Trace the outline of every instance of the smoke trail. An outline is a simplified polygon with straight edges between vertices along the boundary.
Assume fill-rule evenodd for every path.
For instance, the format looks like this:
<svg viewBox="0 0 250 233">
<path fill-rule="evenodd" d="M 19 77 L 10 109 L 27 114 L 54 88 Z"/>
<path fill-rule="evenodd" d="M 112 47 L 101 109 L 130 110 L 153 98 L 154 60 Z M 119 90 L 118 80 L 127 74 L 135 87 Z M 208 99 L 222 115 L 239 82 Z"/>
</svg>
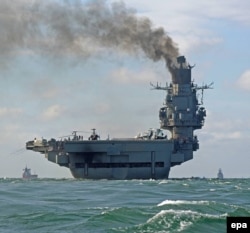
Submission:
<svg viewBox="0 0 250 233">
<path fill-rule="evenodd" d="M 2 0 L 0 7 L 0 50 L 1 56 L 13 56 L 18 52 L 24 50 L 31 51 L 53 56 L 66 56 L 64 55 L 87 57 L 97 53 L 101 48 L 117 49 L 129 53 L 144 52 L 146 56 L 154 61 L 165 59 L 167 66 L 170 67 L 173 59 L 178 56 L 178 50 L 175 44 L 162 28 L 154 28 L 152 22 L 147 18 L 137 16 L 135 10 L 129 8 L 122 2 L 115 2 L 110 5 L 107 4 L 105 0 L 95 0 L 85 4 L 80 1 L 58 1 L 47 0 L 43 1 L 35 0 Z"/>
</svg>

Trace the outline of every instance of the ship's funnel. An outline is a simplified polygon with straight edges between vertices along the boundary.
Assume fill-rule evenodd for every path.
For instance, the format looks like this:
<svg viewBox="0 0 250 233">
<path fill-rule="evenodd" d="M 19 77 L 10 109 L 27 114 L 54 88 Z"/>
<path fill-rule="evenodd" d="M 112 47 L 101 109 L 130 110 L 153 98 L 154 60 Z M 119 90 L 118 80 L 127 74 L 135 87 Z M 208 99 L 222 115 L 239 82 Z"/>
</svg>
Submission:
<svg viewBox="0 0 250 233">
<path fill-rule="evenodd" d="M 184 56 L 180 56 L 176 58 L 177 62 L 178 65 L 174 66 L 172 69 L 172 80 L 173 84 L 190 84 L 191 82 L 191 66 L 186 63 L 186 60 Z"/>
<path fill-rule="evenodd" d="M 186 62 L 186 60 L 184 56 L 180 56 L 176 58 L 178 59 L 177 60 L 178 64 L 181 64 Z"/>
</svg>

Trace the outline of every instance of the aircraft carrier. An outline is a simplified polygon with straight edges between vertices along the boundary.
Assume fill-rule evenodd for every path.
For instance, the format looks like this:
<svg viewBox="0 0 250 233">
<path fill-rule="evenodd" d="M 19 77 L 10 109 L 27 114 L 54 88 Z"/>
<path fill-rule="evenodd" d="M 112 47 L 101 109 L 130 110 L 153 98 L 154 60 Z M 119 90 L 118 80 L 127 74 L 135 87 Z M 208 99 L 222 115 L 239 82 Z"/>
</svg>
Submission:
<svg viewBox="0 0 250 233">
<path fill-rule="evenodd" d="M 69 168 L 74 178 L 93 179 L 163 179 L 168 178 L 171 167 L 181 164 L 189 160 L 193 159 L 193 152 L 199 149 L 198 137 L 194 134 L 194 130 L 203 128 L 206 112 L 203 106 L 203 90 L 212 88 L 212 84 L 199 86 L 191 80 L 191 71 L 193 67 L 188 64 L 184 56 L 180 56 L 176 58 L 176 64 L 171 67 L 172 81 L 164 87 L 151 84 L 154 89 L 166 91 L 166 96 L 164 105 L 160 108 L 159 113 L 160 125 L 159 129 L 149 129 L 146 133 L 140 134 L 133 138 L 118 138 L 101 140 L 94 128 L 89 138 L 85 140 L 74 131 L 71 137 L 60 140 L 53 139 L 48 140 L 44 139 L 40 140 L 35 139 L 26 143 L 26 149 L 44 154 L 48 160 L 61 166 Z M 167 130 L 171 132 L 171 138 L 167 137 L 163 130 Z M 197 91 L 201 91 L 201 98 L 198 98 Z"/>
</svg>

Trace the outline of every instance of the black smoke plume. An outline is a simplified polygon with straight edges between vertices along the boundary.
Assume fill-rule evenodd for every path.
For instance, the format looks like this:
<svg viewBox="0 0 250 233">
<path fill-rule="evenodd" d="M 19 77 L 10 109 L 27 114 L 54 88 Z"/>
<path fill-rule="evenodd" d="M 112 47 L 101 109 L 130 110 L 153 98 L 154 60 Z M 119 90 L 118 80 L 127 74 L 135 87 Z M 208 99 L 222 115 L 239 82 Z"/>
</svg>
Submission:
<svg viewBox="0 0 250 233">
<path fill-rule="evenodd" d="M 20 52 L 27 51 L 59 57 L 64 56 L 79 56 L 85 58 L 94 54 L 98 54 L 102 48 L 123 51 L 129 53 L 135 53 L 143 51 L 146 56 L 154 61 L 164 59 L 169 68 L 172 62 L 178 55 L 178 50 L 175 44 L 172 40 L 162 28 L 154 28 L 152 22 L 147 17 L 138 17 L 135 10 L 127 7 L 122 1 L 116 2 L 109 4 L 104 0 L 96 0 L 83 3 L 79 0 L 57 1 L 59 0 L 1 0 L 0 11 L 0 57 L 14 56 Z"/>
</svg>

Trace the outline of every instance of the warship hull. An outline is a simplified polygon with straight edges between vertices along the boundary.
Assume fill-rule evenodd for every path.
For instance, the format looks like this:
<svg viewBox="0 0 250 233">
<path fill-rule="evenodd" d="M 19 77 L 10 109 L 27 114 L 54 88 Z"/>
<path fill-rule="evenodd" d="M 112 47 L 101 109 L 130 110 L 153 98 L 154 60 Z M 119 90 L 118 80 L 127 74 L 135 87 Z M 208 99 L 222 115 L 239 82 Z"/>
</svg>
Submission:
<svg viewBox="0 0 250 233">
<path fill-rule="evenodd" d="M 171 156 L 173 149 L 173 144 L 164 140 L 145 141 L 139 140 L 109 140 L 105 141 L 73 141 L 65 143 L 65 150 L 69 155 L 65 165 L 68 164 L 72 174 L 76 178 L 105 179 L 157 179 L 168 178 L 169 172 L 171 165 Z M 59 160 L 60 163 L 60 156 L 58 156 Z"/>
<path fill-rule="evenodd" d="M 91 179 L 163 179 L 168 178 L 171 167 L 182 163 L 187 160 L 192 159 L 192 153 L 188 153 L 193 146 L 192 142 L 186 142 L 183 146 L 183 152 L 186 151 L 186 153 L 181 153 L 175 150 L 173 140 L 161 139 L 149 140 L 128 139 L 124 140 L 74 140 L 59 142 L 52 140 L 46 146 L 38 145 L 34 145 L 33 141 L 28 142 L 26 146 L 27 149 L 43 153 L 48 160 L 61 166 L 69 168 L 74 178 Z"/>
</svg>

